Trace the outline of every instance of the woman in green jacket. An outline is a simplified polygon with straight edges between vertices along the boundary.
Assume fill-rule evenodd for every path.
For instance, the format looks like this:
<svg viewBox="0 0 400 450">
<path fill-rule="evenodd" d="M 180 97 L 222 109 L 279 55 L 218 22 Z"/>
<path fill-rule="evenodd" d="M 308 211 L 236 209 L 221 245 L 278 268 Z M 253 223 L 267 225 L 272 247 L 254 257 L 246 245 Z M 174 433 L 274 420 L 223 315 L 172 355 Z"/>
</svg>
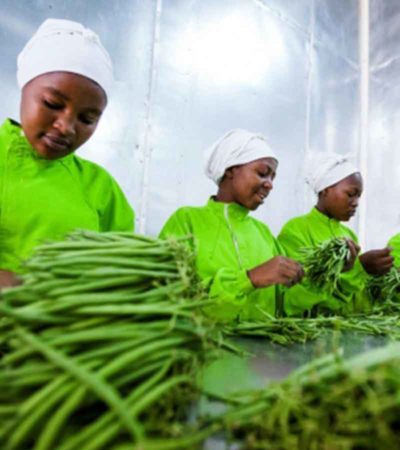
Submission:
<svg viewBox="0 0 400 450">
<path fill-rule="evenodd" d="M 63 238 L 68 231 L 79 228 L 101 231 L 120 230 L 133 231 L 134 214 L 119 186 L 105 170 L 95 164 L 73 155 L 75 151 L 91 137 L 107 104 L 107 98 L 112 80 L 112 65 L 108 54 L 100 42 L 98 36 L 78 23 L 65 20 L 48 19 L 42 24 L 18 57 L 18 83 L 22 91 L 20 111 L 21 124 L 9 119 L 0 127 L 0 270 L 0 286 L 13 284 L 15 280 L 14 274 L 23 270 L 21 262 L 32 254 L 34 247 L 44 241 Z"/>
<path fill-rule="evenodd" d="M 195 248 L 198 273 L 208 288 L 211 297 L 218 300 L 218 304 L 207 312 L 218 320 L 251 319 L 262 317 L 266 314 L 274 315 L 279 307 L 280 294 L 277 285 L 292 285 L 300 280 L 303 274 L 301 266 L 296 262 L 284 256 L 281 248 L 266 225 L 250 216 L 249 212 L 257 209 L 264 201 L 273 187 L 278 161 L 263 136 L 243 130 L 234 130 L 227 133 L 208 150 L 206 160 L 206 175 L 216 183 L 218 188 L 215 196 L 210 198 L 204 207 L 181 207 L 169 218 L 160 234 L 162 238 L 192 235 Z"/>
<path fill-rule="evenodd" d="M 309 285 L 306 276 L 301 283 L 285 292 L 285 312 L 289 315 L 300 315 L 316 307 L 320 310 L 342 312 L 348 312 L 363 308 L 365 300 L 363 292 L 368 274 L 379 275 L 389 270 L 393 261 L 388 248 L 370 251 L 358 256 L 359 250 L 357 236 L 352 230 L 340 222 L 347 222 L 355 214 L 363 188 L 362 177 L 359 171 L 352 163 L 349 157 L 331 153 L 313 153 L 306 163 L 306 181 L 318 196 L 317 203 L 308 214 L 291 219 L 284 225 L 277 239 L 289 256 L 295 259 L 301 259 L 301 249 L 307 247 L 313 247 L 326 240 L 338 237 L 346 238 L 351 253 L 351 257 L 344 269 L 339 281 L 338 288 L 331 294 L 324 291 L 317 291 Z"/>
</svg>

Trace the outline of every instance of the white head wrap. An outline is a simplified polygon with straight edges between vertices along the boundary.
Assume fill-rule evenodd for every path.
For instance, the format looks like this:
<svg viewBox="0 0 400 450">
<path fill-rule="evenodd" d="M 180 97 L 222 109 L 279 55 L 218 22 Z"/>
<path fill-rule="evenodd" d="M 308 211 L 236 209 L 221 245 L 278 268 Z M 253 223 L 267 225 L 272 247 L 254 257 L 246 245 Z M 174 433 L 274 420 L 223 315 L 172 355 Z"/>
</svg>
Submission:
<svg viewBox="0 0 400 450">
<path fill-rule="evenodd" d="M 359 172 L 359 170 L 352 161 L 353 157 L 351 154 L 343 155 L 330 152 L 313 152 L 308 155 L 305 162 L 305 181 L 313 190 L 317 194 L 326 188 L 335 184 L 353 174 Z"/>
<path fill-rule="evenodd" d="M 263 158 L 269 157 L 277 160 L 277 158 L 263 135 L 258 133 L 254 133 L 244 130 L 236 129 L 228 132 L 205 151 L 205 174 L 218 185 L 227 169 L 234 166 L 245 164 Z"/>
<path fill-rule="evenodd" d="M 109 54 L 102 45 L 97 34 L 79 23 L 67 20 L 53 19 L 47 19 L 41 25 L 18 56 L 17 63 L 18 67 L 17 76 L 18 84 L 20 88 L 36 77 L 43 74 L 56 71 L 65 71 L 82 75 L 98 83 L 108 96 L 113 80 L 113 71 L 112 64 Z"/>
</svg>

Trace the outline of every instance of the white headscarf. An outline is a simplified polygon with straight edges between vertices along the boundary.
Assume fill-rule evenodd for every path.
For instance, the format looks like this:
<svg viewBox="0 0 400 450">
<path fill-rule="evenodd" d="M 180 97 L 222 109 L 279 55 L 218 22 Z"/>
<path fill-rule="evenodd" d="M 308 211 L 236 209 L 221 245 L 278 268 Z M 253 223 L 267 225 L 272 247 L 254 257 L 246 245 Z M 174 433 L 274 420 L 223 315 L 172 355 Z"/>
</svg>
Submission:
<svg viewBox="0 0 400 450">
<path fill-rule="evenodd" d="M 269 157 L 278 160 L 263 134 L 255 133 L 240 129 L 236 129 L 228 132 L 205 151 L 205 174 L 218 185 L 227 169 L 234 166 L 245 164 L 263 158 Z"/>
<path fill-rule="evenodd" d="M 20 88 L 36 77 L 43 74 L 56 71 L 65 71 L 82 75 L 98 83 L 108 96 L 113 80 L 113 71 L 112 64 L 109 54 L 102 45 L 97 34 L 79 23 L 67 20 L 53 19 L 47 19 L 41 25 L 18 56 L 17 65 L 18 65 L 17 76 L 18 84 Z"/>
<path fill-rule="evenodd" d="M 317 194 L 326 188 L 335 184 L 353 174 L 359 172 L 359 170 L 352 161 L 354 157 L 350 154 L 342 155 L 331 152 L 312 152 L 307 156 L 304 169 L 305 173 L 305 181 L 313 190 Z"/>
</svg>

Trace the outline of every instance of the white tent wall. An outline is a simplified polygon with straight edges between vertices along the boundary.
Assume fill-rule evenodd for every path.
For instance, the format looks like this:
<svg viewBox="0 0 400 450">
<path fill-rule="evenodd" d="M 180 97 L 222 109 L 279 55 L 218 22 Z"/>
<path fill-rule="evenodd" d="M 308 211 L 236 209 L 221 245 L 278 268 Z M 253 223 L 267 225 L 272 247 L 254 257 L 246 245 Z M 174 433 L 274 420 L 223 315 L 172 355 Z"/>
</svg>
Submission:
<svg viewBox="0 0 400 450">
<path fill-rule="evenodd" d="M 118 180 L 137 213 L 137 230 L 153 235 L 157 234 L 167 217 L 180 205 L 203 205 L 216 188 L 203 174 L 203 150 L 228 129 L 240 127 L 264 133 L 279 156 L 280 163 L 274 189 L 266 203 L 256 214 L 277 233 L 286 220 L 309 209 L 312 200 L 301 179 L 301 168 L 306 152 L 335 150 L 342 153 L 353 152 L 360 155 L 360 121 L 361 113 L 359 47 L 359 0 L 114 0 L 0 0 L 0 45 L 2 61 L 0 116 L 18 118 L 19 93 L 15 81 L 16 55 L 40 23 L 47 17 L 66 18 L 79 21 L 98 32 L 113 57 L 117 81 L 114 95 L 94 137 L 79 151 L 80 155 L 104 165 Z M 371 21 L 370 124 L 364 161 L 367 165 L 368 188 L 363 217 L 367 246 L 384 244 L 391 233 L 396 231 L 399 215 L 395 207 L 397 177 L 395 142 L 397 96 L 392 91 L 398 65 L 396 42 L 400 7 L 395 0 L 372 0 L 370 6 Z M 387 36 L 387 23 L 391 24 L 391 35 Z"/>
<path fill-rule="evenodd" d="M 288 218 L 306 211 L 309 207 L 300 173 L 305 151 L 336 148 L 340 151 L 357 151 L 359 126 L 358 3 L 347 1 L 232 1 L 162 2 L 157 23 L 159 40 L 154 60 L 155 67 L 152 96 L 151 135 L 148 142 L 151 155 L 148 160 L 148 173 L 143 187 L 147 193 L 140 209 L 142 229 L 155 234 L 168 215 L 178 207 L 187 204 L 203 205 L 209 194 L 215 192 L 215 187 L 203 176 L 203 150 L 223 133 L 232 128 L 241 127 L 263 132 L 277 152 L 281 161 L 274 191 L 263 208 L 256 215 L 267 222 L 276 233 Z"/>
<path fill-rule="evenodd" d="M 369 101 L 368 150 L 366 162 L 368 181 L 366 200 L 366 231 L 367 245 L 372 248 L 386 245 L 388 238 L 394 234 L 400 232 L 400 210 L 399 206 L 400 192 L 400 154 L 399 141 L 400 119 L 400 91 L 398 87 L 400 76 L 400 2 L 393 0 L 370 0 L 370 22 L 369 45 L 370 49 L 369 64 Z"/>
</svg>

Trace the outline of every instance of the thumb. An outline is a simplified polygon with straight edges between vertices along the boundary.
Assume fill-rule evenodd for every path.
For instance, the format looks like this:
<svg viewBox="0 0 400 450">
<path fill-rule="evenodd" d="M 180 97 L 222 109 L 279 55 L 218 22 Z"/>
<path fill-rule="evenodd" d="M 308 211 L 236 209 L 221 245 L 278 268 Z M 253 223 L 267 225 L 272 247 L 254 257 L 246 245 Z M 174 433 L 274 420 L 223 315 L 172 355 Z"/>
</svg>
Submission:
<svg viewBox="0 0 400 450">
<path fill-rule="evenodd" d="M 386 247 L 378 251 L 380 255 L 385 256 L 391 255 L 390 254 L 390 253 L 392 249 L 391 247 Z"/>
</svg>

